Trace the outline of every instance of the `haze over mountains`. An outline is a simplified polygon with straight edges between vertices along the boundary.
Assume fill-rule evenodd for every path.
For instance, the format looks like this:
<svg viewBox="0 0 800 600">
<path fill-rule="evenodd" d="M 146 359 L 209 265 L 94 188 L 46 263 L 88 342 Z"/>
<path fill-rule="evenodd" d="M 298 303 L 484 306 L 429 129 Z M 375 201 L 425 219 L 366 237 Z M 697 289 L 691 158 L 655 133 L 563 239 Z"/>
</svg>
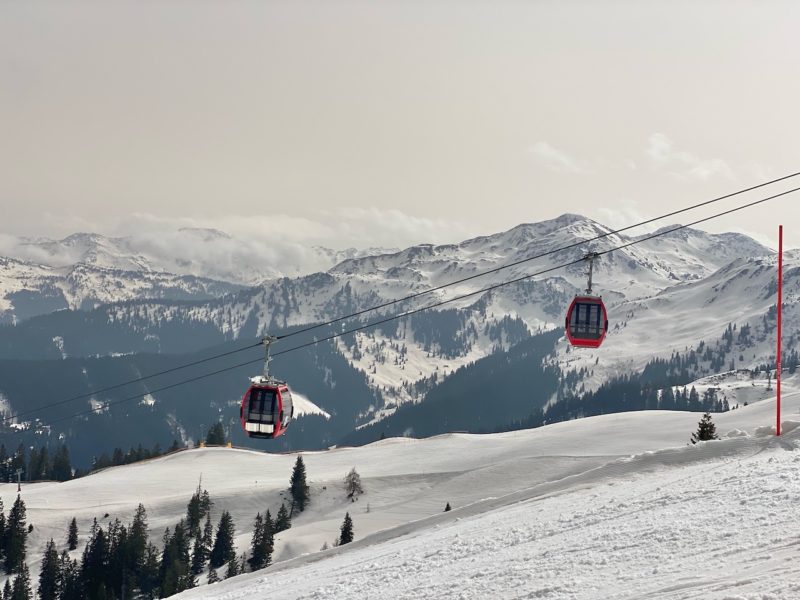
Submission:
<svg viewBox="0 0 800 600">
<path fill-rule="evenodd" d="M 773 354 L 775 259 L 772 251 L 742 234 L 713 234 L 687 228 L 652 239 L 616 234 L 585 244 L 610 229 L 581 215 L 567 215 L 454 244 L 428 245 L 347 258 L 318 273 L 271 279 L 247 288 L 237 271 L 216 273 L 234 284 L 208 278 L 200 260 L 192 263 L 193 276 L 154 272 L 168 263 L 157 263 L 118 240 L 92 236 L 73 236 L 62 242 L 31 242 L 31 249 L 59 256 L 61 246 L 73 248 L 82 262 L 61 268 L 113 275 L 83 278 L 85 297 L 123 300 L 87 310 L 67 310 L 36 316 L 0 330 L 0 372 L 26 371 L 29 381 L 41 381 L 43 373 L 58 371 L 62 384 L 52 388 L 52 397 L 89 394 L 102 387 L 196 359 L 249 345 L 266 333 L 284 334 L 537 255 L 552 254 L 350 320 L 286 339 L 277 349 L 291 351 L 275 360 L 273 370 L 329 415 L 302 417 L 276 447 L 288 449 L 370 441 L 381 435 L 429 435 L 454 430 L 487 431 L 512 427 L 565 397 L 590 392 L 622 375 L 638 376 L 651 361 L 685 353 L 691 366 L 659 381 L 664 385 L 685 384 L 728 367 L 750 369 L 770 364 Z M 111 437 L 118 419 L 142 419 L 142 430 L 165 446 L 176 436 L 192 439 L 217 418 L 230 425 L 237 443 L 248 443 L 236 434 L 237 404 L 247 375 L 259 371 L 259 348 L 182 373 L 186 378 L 240 362 L 252 363 L 206 380 L 205 385 L 153 391 L 176 380 L 151 380 L 114 393 L 101 394 L 93 401 L 120 400 L 134 393 L 150 393 L 156 401 L 145 406 L 129 403 L 48 433 L 85 438 L 84 458 L 91 453 L 89 440 L 103 430 Z M 634 242 L 638 243 L 602 256 L 595 266 L 595 292 L 602 294 L 608 307 L 611 331 L 604 346 L 596 351 L 572 352 L 561 338 L 564 311 L 572 297 L 586 286 L 585 264 L 561 268 L 591 250 L 602 252 Z M 472 295 L 437 308 L 295 352 L 292 348 L 334 332 L 466 294 Z M 46 404 L 29 383 L 0 378 L 0 392 L 10 408 Z M 798 255 L 786 256 L 786 323 L 797 323 Z M 500 369 L 505 375 L 493 384 L 501 398 L 490 405 L 467 393 Z M 214 246 L 225 234 L 194 230 L 184 233 Z M 544 271 L 542 275 L 482 293 L 489 286 Z M 5 280 L 21 282 L 35 296 L 36 275 Z M 738 326 L 734 340 L 725 338 L 728 326 Z M 61 408 L 60 416 L 68 417 L 73 406 Z M 331 253 L 324 259 L 330 263 L 342 256 Z M 191 276 L 191 292 L 181 288 Z M 96 300 L 76 304 L 89 308 Z"/>
<path fill-rule="evenodd" d="M 334 250 L 318 246 L 307 248 L 281 240 L 277 247 L 267 239 L 238 239 L 216 229 L 182 228 L 177 230 L 145 232 L 126 237 L 110 237 L 93 233 L 77 233 L 60 240 L 0 236 L 0 322 L 16 322 L 60 309 L 91 309 L 101 304 L 137 299 L 204 300 L 225 295 L 266 280 L 324 270 L 345 259 L 381 251 L 377 249 L 356 249 Z"/>
</svg>

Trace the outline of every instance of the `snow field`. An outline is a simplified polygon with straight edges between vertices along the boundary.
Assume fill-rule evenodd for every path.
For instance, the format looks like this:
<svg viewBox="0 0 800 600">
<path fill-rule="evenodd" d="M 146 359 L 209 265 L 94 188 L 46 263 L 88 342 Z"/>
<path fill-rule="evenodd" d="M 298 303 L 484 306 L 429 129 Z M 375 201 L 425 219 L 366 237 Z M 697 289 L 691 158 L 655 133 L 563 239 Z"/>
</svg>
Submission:
<svg viewBox="0 0 800 600">
<path fill-rule="evenodd" d="M 714 417 L 723 441 L 688 446 L 700 414 L 658 411 L 614 414 L 496 435 L 451 434 L 423 440 L 392 438 L 363 447 L 303 453 L 313 498 L 309 509 L 295 519 L 292 529 L 279 535 L 271 569 L 186 593 L 186 598 L 471 598 L 483 595 L 494 598 L 691 598 L 693 592 L 667 589 L 680 584 L 714 598 L 717 589 L 751 593 L 765 589 L 766 572 L 775 570 L 778 598 L 792 598 L 789 582 L 800 578 L 782 558 L 794 552 L 800 495 L 794 475 L 800 466 L 792 452 L 800 435 L 796 429 L 777 441 L 768 434 L 774 419 L 774 400 L 767 400 Z M 158 544 L 165 527 L 177 524 L 200 478 L 214 500 L 213 521 L 227 508 L 236 522 L 238 553 L 248 550 L 254 514 L 270 509 L 275 514 L 286 491 L 296 455 L 269 454 L 237 449 L 205 448 L 106 470 L 73 482 L 23 485 L 23 494 L 34 529 L 28 543 L 29 564 L 35 577 L 44 545 L 52 536 L 62 548 L 69 520 L 76 515 L 81 535 L 78 557 L 93 517 L 104 525 L 113 517 L 129 523 L 139 501 L 148 511 L 151 541 Z M 346 510 L 354 517 L 355 543 L 320 553 L 336 537 Z M 355 465 L 367 491 L 355 504 L 346 499 L 341 479 Z M 800 421 L 797 378 L 786 378 L 784 411 L 787 421 Z M 16 496 L 16 485 L 2 484 L 0 492 L 7 511 Z M 734 586 L 745 569 L 753 583 Z M 698 573 L 681 581 L 676 573 Z M 448 501 L 455 511 L 441 512 Z M 708 543 L 697 549 L 697 539 Z"/>
</svg>

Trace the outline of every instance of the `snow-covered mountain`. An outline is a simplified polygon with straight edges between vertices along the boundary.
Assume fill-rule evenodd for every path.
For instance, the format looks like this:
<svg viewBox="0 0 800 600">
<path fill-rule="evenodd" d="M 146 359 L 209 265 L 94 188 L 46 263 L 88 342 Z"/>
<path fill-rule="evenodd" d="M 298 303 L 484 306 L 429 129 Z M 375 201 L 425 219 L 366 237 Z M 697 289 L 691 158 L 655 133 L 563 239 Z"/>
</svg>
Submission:
<svg viewBox="0 0 800 600">
<path fill-rule="evenodd" d="M 774 299 L 774 253 L 742 234 L 713 234 L 687 228 L 652 239 L 615 234 L 587 243 L 610 229 L 580 215 L 565 214 L 557 219 L 514 227 L 507 231 L 447 245 L 419 245 L 400 251 L 346 259 L 325 272 L 268 281 L 226 297 L 203 302 L 139 301 L 100 307 L 88 317 L 70 313 L 48 322 L 47 336 L 39 338 L 42 327 L 32 323 L 29 336 L 23 324 L 7 348 L 15 356 L 27 356 L 25 346 L 37 338 L 49 347 L 31 351 L 60 356 L 82 356 L 127 353 L 153 349 L 163 352 L 190 352 L 204 345 L 260 336 L 331 319 L 568 246 L 574 247 L 417 298 L 363 317 L 359 323 L 466 294 L 476 293 L 444 307 L 336 340 L 334 349 L 365 376 L 381 400 L 361 415 L 362 424 L 389 416 L 401 405 L 422 400 L 427 392 L 460 368 L 503 348 L 508 349 L 530 333 L 560 328 L 568 301 L 586 285 L 586 265 L 559 266 L 580 259 L 587 250 L 604 251 L 638 241 L 633 245 L 602 256 L 595 265 L 595 292 L 602 294 L 609 309 L 611 331 L 606 343 L 597 351 L 573 352 L 562 342 L 553 361 L 564 371 L 583 371 L 575 385 L 589 390 L 617 375 L 641 369 L 649 360 L 693 348 L 703 341 L 710 345 L 718 343 L 729 323 L 750 324 L 754 337 L 725 349 L 737 367 L 769 363 L 772 351 L 767 341 L 775 321 L 766 318 Z M 787 323 L 795 323 L 800 256 L 787 255 Z M 486 292 L 479 292 L 487 286 L 542 272 L 541 276 Z M 216 239 L 224 234 L 192 231 Z"/>
<path fill-rule="evenodd" d="M 323 274 L 273 281 L 225 300 L 190 306 L 153 305 L 147 308 L 150 321 L 192 320 L 210 323 L 224 335 L 235 340 L 245 332 L 255 334 L 320 322 L 574 244 L 579 246 L 463 283 L 383 311 L 392 314 L 473 292 L 507 280 L 554 269 L 538 278 L 475 295 L 441 309 L 464 308 L 461 342 L 452 352 L 445 349 L 446 341 L 424 343 L 425 333 L 413 329 L 414 318 L 386 331 L 380 330 L 358 333 L 350 351 L 342 341 L 339 348 L 364 372 L 373 371 L 375 384 L 392 388 L 427 377 L 443 369 L 452 370 L 492 351 L 500 341 L 485 333 L 488 327 L 505 317 L 520 319 L 530 332 L 560 326 L 565 308 L 572 296 L 585 287 L 586 267 L 581 264 L 558 270 L 558 265 L 577 260 L 590 248 L 599 252 L 642 239 L 613 234 L 587 245 L 582 242 L 610 232 L 605 226 L 577 215 L 564 215 L 556 219 L 536 224 L 525 224 L 499 234 L 472 239 L 456 245 L 420 245 L 398 252 L 346 260 Z M 740 234 L 712 234 L 688 228 L 605 255 L 595 264 L 595 289 L 611 308 L 612 337 L 618 334 L 622 323 L 634 321 L 637 314 L 633 307 L 650 301 L 664 307 L 663 312 L 652 312 L 658 323 L 642 321 L 653 343 L 648 347 L 623 343 L 605 345 L 598 355 L 616 358 L 613 351 L 637 355 L 644 362 L 664 349 L 700 341 L 691 335 L 721 336 L 723 326 L 748 314 L 764 313 L 771 282 L 767 266 L 771 250 Z M 728 293 L 726 302 L 703 311 L 702 306 L 728 278 L 738 278 L 734 264 L 762 260 L 761 276 L 745 294 Z M 677 316 L 694 307 L 703 314 L 706 329 Z M 131 318 L 131 307 L 108 308 L 110 321 L 123 322 Z M 675 336 L 679 323 L 686 323 L 687 336 Z M 736 307 L 747 297 L 750 311 Z M 403 358 L 390 345 L 405 346 Z M 789 268 L 787 280 L 797 275 Z"/>
<path fill-rule="evenodd" d="M 104 265 L 92 264 L 81 262 L 63 268 L 0 257 L 0 324 L 17 323 L 36 316 L 45 315 L 58 310 L 90 310 L 107 303 L 146 299 L 158 299 L 179 301 L 194 300 L 206 300 L 234 293 L 244 287 L 229 282 L 187 275 L 178 275 L 146 269 L 128 270 L 106 265 L 115 261 L 103 260 Z"/>
<path fill-rule="evenodd" d="M 234 599 L 465 598 L 469 597 L 579 599 L 662 598 L 666 600 L 800 597 L 795 524 L 800 515 L 800 481 L 796 476 L 800 438 L 797 418 L 800 402 L 797 378 L 786 378 L 784 437 L 773 437 L 774 397 L 713 417 L 722 440 L 689 445 L 688 438 L 697 427 L 699 413 L 652 411 L 600 416 L 527 430 L 491 435 L 451 434 L 423 440 L 391 438 L 362 447 L 303 453 L 311 493 L 307 510 L 292 517 L 292 527 L 276 536 L 272 567 L 206 586 L 207 570 L 198 577 L 198 587 L 177 597 L 188 599 Z M 237 556 L 249 550 L 255 513 L 275 512 L 285 498 L 296 454 L 269 454 L 239 449 L 210 448 L 190 450 L 127 466 L 106 469 L 91 476 L 64 483 L 22 484 L 28 522 L 33 526 L 28 538 L 27 562 L 35 581 L 46 542 L 53 538 L 62 551 L 70 518 L 77 517 L 80 547 L 71 553 L 78 561 L 94 519 L 104 528 L 115 519 L 129 523 L 139 501 L 147 511 L 150 538 L 157 546 L 164 530 L 186 516 L 186 504 L 199 483 L 211 493 L 213 523 L 227 510 L 235 522 Z M 354 466 L 361 477 L 365 493 L 354 502 L 347 498 L 342 479 Z M 355 542 L 332 548 L 346 511 L 353 517 Z M 7 507 L 17 498 L 16 484 L 0 484 L 0 496 Z"/>
<path fill-rule="evenodd" d="M 0 323 L 12 323 L 60 309 L 90 309 L 102 304 L 141 299 L 205 300 L 222 296 L 266 280 L 323 270 L 350 258 L 384 251 L 376 248 L 335 250 L 322 247 L 304 248 L 283 242 L 279 249 L 270 246 L 270 240 L 239 240 L 217 229 L 183 228 L 173 232 L 122 237 L 110 237 L 89 233 L 78 233 L 59 240 L 2 236 L 0 263 Z"/>
</svg>

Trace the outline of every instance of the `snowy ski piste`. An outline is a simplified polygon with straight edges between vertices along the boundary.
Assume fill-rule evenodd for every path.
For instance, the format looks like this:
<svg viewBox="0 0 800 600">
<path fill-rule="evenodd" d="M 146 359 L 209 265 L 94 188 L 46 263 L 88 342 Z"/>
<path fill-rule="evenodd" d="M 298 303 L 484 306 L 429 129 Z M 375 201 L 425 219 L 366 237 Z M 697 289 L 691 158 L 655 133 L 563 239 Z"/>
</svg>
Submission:
<svg viewBox="0 0 800 600">
<path fill-rule="evenodd" d="M 174 597 L 184 599 L 321 599 L 619 598 L 755 600 L 800 598 L 800 451 L 800 378 L 785 378 L 783 404 L 784 436 L 774 437 L 775 397 L 713 416 L 721 440 L 689 445 L 701 413 L 657 411 L 628 412 L 576 420 L 535 429 L 488 435 L 449 434 L 427 439 L 391 438 L 363 447 L 303 453 L 311 491 L 311 507 L 293 519 L 292 528 L 277 535 L 272 567 L 207 586 L 201 574 L 198 587 Z M 229 448 L 204 448 L 110 469 L 71 482 L 22 485 L 28 520 L 34 527 L 28 541 L 28 561 L 35 579 L 44 545 L 52 537 L 63 546 L 69 520 L 76 515 L 80 531 L 79 556 L 93 518 L 103 525 L 116 517 L 128 524 L 139 501 L 147 508 L 151 541 L 158 543 L 165 528 L 176 525 L 200 479 L 213 500 L 212 521 L 226 508 L 236 523 L 238 555 L 249 550 L 254 514 L 270 509 L 274 516 L 285 496 L 296 454 L 272 454 Z M 360 474 L 366 492 L 355 503 L 346 498 L 342 479 L 353 466 Z M 320 552 L 337 537 L 346 510 L 354 519 L 355 542 Z M 4 505 L 9 508 L 16 496 L 16 484 L 0 485 Z M 442 512 L 448 501 L 454 510 Z"/>
</svg>

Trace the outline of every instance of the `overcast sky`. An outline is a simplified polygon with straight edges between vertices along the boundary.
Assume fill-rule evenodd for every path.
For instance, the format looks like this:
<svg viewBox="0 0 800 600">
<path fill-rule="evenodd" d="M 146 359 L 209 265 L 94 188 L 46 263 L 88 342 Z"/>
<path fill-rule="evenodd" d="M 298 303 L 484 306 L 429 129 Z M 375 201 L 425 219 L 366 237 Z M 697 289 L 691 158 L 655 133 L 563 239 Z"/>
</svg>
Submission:
<svg viewBox="0 0 800 600">
<path fill-rule="evenodd" d="M 342 247 L 454 241 L 574 211 L 616 227 L 800 169 L 800 3 L 793 1 L 590 2 L 416 1 L 286 1 L 57 2 L 1 0 L 0 13 L 0 234 L 61 236 L 80 230 L 125 235 L 149 224 L 215 226 L 237 235 L 265 235 Z M 774 240 L 778 222 L 786 224 L 788 241 L 800 246 L 800 194 L 705 226 L 711 230 L 737 230 Z M 799 178 L 774 190 L 800 187 Z"/>
</svg>

